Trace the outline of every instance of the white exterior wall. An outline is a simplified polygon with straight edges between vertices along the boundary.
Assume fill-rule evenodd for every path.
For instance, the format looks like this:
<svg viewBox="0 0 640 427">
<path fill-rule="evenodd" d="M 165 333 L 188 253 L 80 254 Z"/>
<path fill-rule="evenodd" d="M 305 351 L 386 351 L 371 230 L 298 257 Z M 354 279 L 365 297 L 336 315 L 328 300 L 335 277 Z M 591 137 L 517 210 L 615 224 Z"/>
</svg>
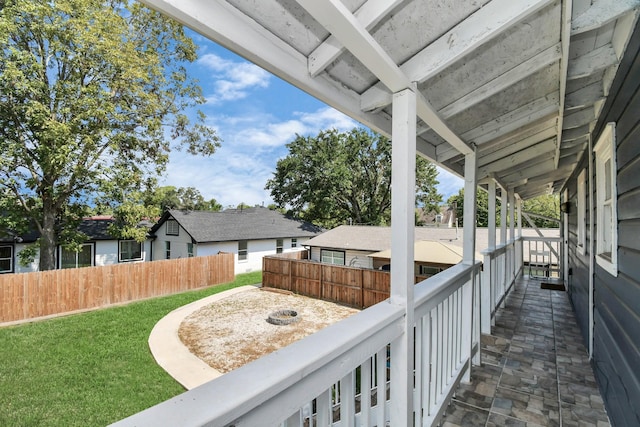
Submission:
<svg viewBox="0 0 640 427">
<path fill-rule="evenodd" d="M 94 266 L 102 266 L 115 264 L 119 264 L 119 244 L 117 240 L 100 240 L 102 241 L 86 242 L 94 246 Z M 34 261 L 25 266 L 20 265 L 18 254 L 32 243 L 16 243 L 14 247 L 14 273 L 26 273 L 39 271 L 38 264 L 39 253 L 37 251 Z M 147 240 L 143 243 L 142 261 L 150 261 L 151 241 Z M 142 262 L 140 261 L 129 261 L 132 262 Z"/>
<path fill-rule="evenodd" d="M 375 252 L 367 251 L 335 249 L 315 247 L 311 247 L 310 254 L 310 258 L 312 261 L 321 262 L 321 250 L 324 249 L 337 251 L 341 251 L 345 252 L 345 266 L 373 269 L 373 259 L 367 255 Z"/>
<path fill-rule="evenodd" d="M 187 244 L 192 242 L 191 236 L 179 225 L 179 233 L 177 236 L 173 235 L 166 235 L 166 223 L 165 221 L 156 233 L 157 237 L 153 243 L 153 260 L 162 260 L 166 259 L 166 249 L 165 242 L 170 241 L 171 243 L 171 250 L 170 259 L 186 258 L 188 257 Z M 194 256 L 197 256 L 196 250 L 196 246 L 194 243 Z"/>
<path fill-rule="evenodd" d="M 235 274 L 257 271 L 262 269 L 262 258 L 267 255 L 276 255 L 276 239 L 267 239 L 263 240 L 247 240 L 247 260 L 238 260 L 238 241 L 203 243 L 198 244 L 194 252 L 196 252 L 196 256 L 203 256 L 214 255 L 220 252 L 234 253 L 234 262 Z M 305 250 L 303 243 L 310 239 L 306 238 L 298 238 L 297 243 L 297 247 L 291 248 L 291 238 L 283 238 L 283 253 L 287 253 Z"/>
</svg>

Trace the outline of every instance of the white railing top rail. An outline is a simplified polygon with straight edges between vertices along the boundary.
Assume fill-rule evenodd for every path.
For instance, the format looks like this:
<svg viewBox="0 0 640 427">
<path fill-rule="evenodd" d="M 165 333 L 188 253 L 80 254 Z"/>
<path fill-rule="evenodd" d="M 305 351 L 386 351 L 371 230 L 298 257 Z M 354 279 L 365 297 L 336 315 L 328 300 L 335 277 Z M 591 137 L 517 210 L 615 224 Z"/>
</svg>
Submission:
<svg viewBox="0 0 640 427">
<path fill-rule="evenodd" d="M 403 333 L 402 323 L 404 312 L 402 307 L 392 305 L 385 301 L 367 309 L 288 346 L 191 390 L 114 424 L 114 426 L 158 426 L 162 425 L 199 426 L 223 426 L 232 425 L 261 426 L 277 424 L 321 393 L 380 349 Z"/>
<path fill-rule="evenodd" d="M 481 254 L 485 256 L 488 255 L 497 256 L 502 254 L 506 252 L 507 248 L 514 245 L 518 241 L 525 238 L 522 236 L 520 236 L 509 240 L 503 244 L 498 244 L 494 247 L 489 247 L 481 251 Z"/>
<path fill-rule="evenodd" d="M 443 271 L 436 275 L 426 279 L 417 284 L 414 291 L 415 301 L 415 317 L 423 316 L 447 298 L 458 289 L 470 280 L 472 273 L 481 267 L 482 263 L 478 261 L 473 265 L 460 263 Z"/>
<path fill-rule="evenodd" d="M 562 237 L 550 237 L 530 236 L 524 236 L 521 238 L 525 241 L 533 241 L 552 242 L 562 242 Z"/>
</svg>

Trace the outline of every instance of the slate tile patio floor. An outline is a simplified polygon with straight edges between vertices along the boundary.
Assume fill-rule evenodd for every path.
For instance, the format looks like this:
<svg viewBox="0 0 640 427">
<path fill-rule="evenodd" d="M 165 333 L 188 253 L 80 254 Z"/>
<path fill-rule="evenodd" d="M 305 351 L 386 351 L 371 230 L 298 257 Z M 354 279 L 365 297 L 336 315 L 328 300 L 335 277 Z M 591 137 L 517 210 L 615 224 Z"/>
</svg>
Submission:
<svg viewBox="0 0 640 427">
<path fill-rule="evenodd" d="M 506 306 L 498 310 L 492 334 L 482 336 L 482 366 L 474 367 L 471 384 L 460 385 L 442 423 L 443 427 L 510 426 L 534 426 L 601 427 L 610 426 L 590 363 L 586 349 L 566 292 L 554 290 L 540 289 L 540 281 L 525 279 L 518 280 L 515 288 L 506 299 Z"/>
</svg>

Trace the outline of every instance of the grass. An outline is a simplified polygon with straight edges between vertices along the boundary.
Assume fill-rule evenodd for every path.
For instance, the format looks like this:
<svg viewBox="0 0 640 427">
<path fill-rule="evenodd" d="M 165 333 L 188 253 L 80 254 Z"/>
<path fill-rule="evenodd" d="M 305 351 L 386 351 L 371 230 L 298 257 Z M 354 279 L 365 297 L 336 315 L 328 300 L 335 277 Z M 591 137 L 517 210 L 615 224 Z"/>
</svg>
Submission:
<svg viewBox="0 0 640 427">
<path fill-rule="evenodd" d="M 240 286 L 261 282 L 261 272 L 241 274 L 231 283 L 165 297 L 161 297 L 112 308 L 0 329 L 0 426 L 105 426 L 184 392 L 183 388 L 156 364 L 148 348 L 148 338 L 151 330 L 157 321 L 176 308 L 207 296 Z"/>
</svg>

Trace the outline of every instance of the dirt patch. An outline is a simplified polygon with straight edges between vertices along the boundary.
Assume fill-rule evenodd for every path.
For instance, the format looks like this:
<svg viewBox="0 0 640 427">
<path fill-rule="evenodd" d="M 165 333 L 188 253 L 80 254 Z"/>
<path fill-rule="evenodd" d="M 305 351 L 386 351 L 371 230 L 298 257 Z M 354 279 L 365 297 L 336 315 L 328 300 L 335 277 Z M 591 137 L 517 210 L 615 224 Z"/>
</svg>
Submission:
<svg viewBox="0 0 640 427">
<path fill-rule="evenodd" d="M 297 295 L 256 289 L 239 293 L 220 300 L 198 310 L 184 319 L 179 329 L 179 337 L 191 352 L 218 371 L 226 373 L 258 358 L 290 344 L 323 328 L 358 312 L 359 310 L 324 301 Z M 270 313 L 285 309 L 295 310 L 301 320 L 287 325 L 275 325 L 266 321 Z"/>
</svg>

